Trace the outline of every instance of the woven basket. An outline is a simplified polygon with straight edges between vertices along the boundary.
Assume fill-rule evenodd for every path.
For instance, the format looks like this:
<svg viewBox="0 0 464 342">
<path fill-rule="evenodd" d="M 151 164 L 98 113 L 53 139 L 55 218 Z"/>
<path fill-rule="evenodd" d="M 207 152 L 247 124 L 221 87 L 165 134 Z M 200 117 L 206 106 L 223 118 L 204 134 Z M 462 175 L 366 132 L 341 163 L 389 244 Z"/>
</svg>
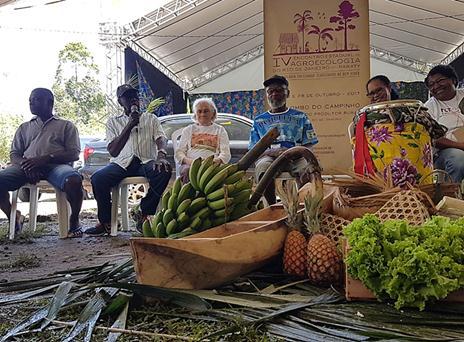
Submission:
<svg viewBox="0 0 464 342">
<path fill-rule="evenodd" d="M 382 221 L 398 219 L 407 221 L 412 225 L 421 225 L 430 218 L 429 212 L 427 208 L 423 203 L 424 200 L 419 192 L 412 190 L 408 190 L 406 191 L 402 191 L 397 194 L 376 212 L 376 216 Z"/>
<path fill-rule="evenodd" d="M 339 188 L 333 192 L 333 214 L 340 217 L 350 221 L 354 219 L 362 216 L 367 213 L 374 213 L 378 210 L 390 199 L 382 193 L 359 197 L 351 197 L 340 188 Z"/>
<path fill-rule="evenodd" d="M 345 226 L 351 223 L 351 221 L 345 219 L 331 214 L 325 213 L 321 213 L 321 233 L 328 237 L 338 245 L 341 240 L 343 236 L 343 230 Z"/>
</svg>

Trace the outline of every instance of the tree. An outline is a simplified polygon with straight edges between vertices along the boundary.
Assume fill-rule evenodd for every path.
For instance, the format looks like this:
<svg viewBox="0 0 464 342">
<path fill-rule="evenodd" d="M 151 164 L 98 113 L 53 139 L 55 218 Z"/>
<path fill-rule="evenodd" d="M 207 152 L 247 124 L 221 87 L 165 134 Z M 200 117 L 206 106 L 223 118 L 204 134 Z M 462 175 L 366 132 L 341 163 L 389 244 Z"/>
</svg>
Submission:
<svg viewBox="0 0 464 342">
<path fill-rule="evenodd" d="M 327 45 L 327 43 L 326 39 L 334 40 L 331 34 L 329 32 L 334 30 L 331 28 L 324 28 L 322 31 L 318 26 L 314 25 L 312 25 L 310 26 L 314 29 L 308 31 L 307 34 L 309 35 L 314 34 L 318 35 L 318 52 L 322 51 L 321 50 L 321 44 L 320 46 L 321 39 L 325 41 Z"/>
<path fill-rule="evenodd" d="M 5 114 L 1 113 L 0 116 L 0 166 L 5 164 L 9 162 L 10 158 L 9 156 L 11 144 L 15 133 L 17 129 L 23 121 L 23 117 L 14 115 Z"/>
<path fill-rule="evenodd" d="M 103 131 L 106 116 L 105 109 L 105 97 L 102 91 L 97 77 L 99 72 L 98 66 L 94 62 L 93 57 L 90 52 L 84 44 L 80 42 L 70 42 L 59 53 L 59 61 L 55 77 L 55 82 L 52 88 L 55 96 L 55 112 L 61 117 L 69 120 L 76 124 L 81 133 L 92 133 Z"/>
<path fill-rule="evenodd" d="M 296 13 L 294 16 L 294 23 L 297 24 L 297 31 L 302 33 L 302 50 L 304 53 L 305 49 L 304 34 L 307 27 L 307 22 L 308 22 L 314 18 L 311 15 L 311 11 L 309 10 L 305 10 L 302 14 Z"/>
<path fill-rule="evenodd" d="M 330 17 L 330 23 L 338 22 L 338 27 L 334 31 L 339 31 L 344 30 L 344 50 L 347 51 L 348 41 L 347 33 L 349 29 L 353 30 L 356 26 L 352 24 L 348 24 L 353 20 L 351 19 L 359 17 L 359 12 L 355 11 L 352 4 L 348 1 L 343 1 L 339 6 L 338 12 L 339 16 L 334 16 Z"/>
</svg>

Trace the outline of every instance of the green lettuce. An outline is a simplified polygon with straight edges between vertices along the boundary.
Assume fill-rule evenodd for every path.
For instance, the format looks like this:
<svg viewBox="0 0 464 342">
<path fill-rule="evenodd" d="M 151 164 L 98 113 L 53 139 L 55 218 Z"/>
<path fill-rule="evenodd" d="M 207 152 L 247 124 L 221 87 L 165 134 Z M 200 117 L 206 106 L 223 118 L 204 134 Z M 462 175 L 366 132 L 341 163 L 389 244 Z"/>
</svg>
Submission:
<svg viewBox="0 0 464 342">
<path fill-rule="evenodd" d="M 428 302 L 444 298 L 451 292 L 464 286 L 464 219 L 452 220 L 448 218 L 437 216 L 432 218 L 420 227 L 412 226 L 401 220 L 392 220 L 381 222 L 375 215 L 367 214 L 362 218 L 356 219 L 344 229 L 350 247 L 350 251 L 346 259 L 349 274 L 354 278 L 359 279 L 381 300 L 392 301 L 397 309 L 404 307 L 416 307 L 423 310 Z"/>
</svg>

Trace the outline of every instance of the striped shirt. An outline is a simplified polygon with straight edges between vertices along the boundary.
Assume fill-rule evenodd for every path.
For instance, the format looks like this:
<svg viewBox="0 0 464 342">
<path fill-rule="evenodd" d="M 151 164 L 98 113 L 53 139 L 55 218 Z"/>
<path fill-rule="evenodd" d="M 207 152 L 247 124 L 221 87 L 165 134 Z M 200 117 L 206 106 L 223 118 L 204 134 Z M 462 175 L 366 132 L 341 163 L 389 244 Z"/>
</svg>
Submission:
<svg viewBox="0 0 464 342">
<path fill-rule="evenodd" d="M 117 157 L 112 157 L 110 161 L 117 164 L 123 168 L 127 168 L 131 162 L 134 156 L 138 157 L 144 164 L 152 160 L 156 160 L 158 150 L 157 152 L 156 140 L 160 137 L 167 138 L 158 119 L 154 114 L 148 113 L 141 114 L 139 124 L 133 128 L 125 145 Z M 113 116 L 108 119 L 106 130 L 106 140 L 110 142 L 120 135 L 124 128 L 130 120 L 130 117 L 123 113 L 116 116 Z"/>
</svg>

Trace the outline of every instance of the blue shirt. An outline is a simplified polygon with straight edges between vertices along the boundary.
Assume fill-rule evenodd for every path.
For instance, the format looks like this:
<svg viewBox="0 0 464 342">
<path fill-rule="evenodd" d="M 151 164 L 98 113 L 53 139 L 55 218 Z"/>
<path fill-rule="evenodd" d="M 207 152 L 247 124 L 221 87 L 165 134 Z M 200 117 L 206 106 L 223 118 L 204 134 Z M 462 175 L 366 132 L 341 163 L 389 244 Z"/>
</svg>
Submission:
<svg viewBox="0 0 464 342">
<path fill-rule="evenodd" d="M 271 147 L 281 147 L 290 148 L 296 146 L 309 144 L 314 145 L 319 143 L 311 122 L 306 113 L 290 108 L 286 111 L 281 113 L 274 113 L 266 112 L 257 116 L 254 120 L 250 135 L 250 141 L 249 146 L 250 150 L 271 128 L 278 127 L 280 134 Z"/>
</svg>

